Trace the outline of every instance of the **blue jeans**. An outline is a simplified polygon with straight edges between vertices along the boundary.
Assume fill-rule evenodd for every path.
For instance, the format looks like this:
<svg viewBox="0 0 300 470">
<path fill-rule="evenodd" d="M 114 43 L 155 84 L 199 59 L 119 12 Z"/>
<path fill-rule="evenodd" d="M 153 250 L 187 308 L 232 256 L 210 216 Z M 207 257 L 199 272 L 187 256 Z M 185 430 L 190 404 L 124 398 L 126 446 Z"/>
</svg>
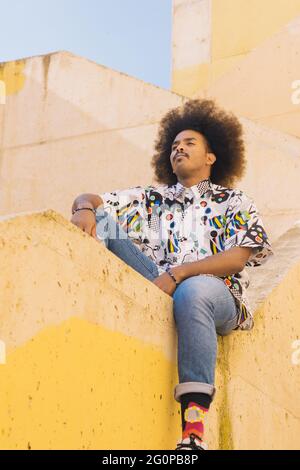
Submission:
<svg viewBox="0 0 300 470">
<path fill-rule="evenodd" d="M 185 279 L 179 284 L 173 295 L 173 310 L 178 339 L 178 368 L 179 384 L 175 387 L 174 398 L 180 403 L 180 396 L 186 393 L 196 392 L 205 393 L 214 398 L 216 389 L 214 385 L 217 350 L 217 334 L 224 336 L 229 334 L 237 325 L 237 311 L 234 298 L 222 280 L 210 275 L 202 274 Z M 150 281 L 159 276 L 157 265 L 140 250 L 128 237 L 125 231 L 109 214 L 99 207 L 96 216 L 96 230 L 97 238 L 103 242 L 106 247 L 126 263 Z"/>
</svg>

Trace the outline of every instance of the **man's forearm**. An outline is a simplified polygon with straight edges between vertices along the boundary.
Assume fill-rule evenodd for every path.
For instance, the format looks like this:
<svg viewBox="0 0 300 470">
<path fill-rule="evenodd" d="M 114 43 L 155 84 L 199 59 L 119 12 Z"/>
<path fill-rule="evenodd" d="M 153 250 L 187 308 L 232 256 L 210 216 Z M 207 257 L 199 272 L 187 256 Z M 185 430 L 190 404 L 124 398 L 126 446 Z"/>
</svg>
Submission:
<svg viewBox="0 0 300 470">
<path fill-rule="evenodd" d="M 186 263 L 172 268 L 172 271 L 177 279 L 181 281 L 187 278 L 201 274 L 212 274 L 218 276 L 226 276 L 240 272 L 244 268 L 244 264 L 241 258 L 238 250 L 234 247 L 226 251 L 221 252 L 198 261 Z"/>
<path fill-rule="evenodd" d="M 103 204 L 103 201 L 99 195 L 93 194 L 85 193 L 87 194 L 82 194 L 77 197 L 74 201 L 72 207 L 72 211 L 76 209 L 84 206 L 96 209 L 98 206 Z"/>
</svg>

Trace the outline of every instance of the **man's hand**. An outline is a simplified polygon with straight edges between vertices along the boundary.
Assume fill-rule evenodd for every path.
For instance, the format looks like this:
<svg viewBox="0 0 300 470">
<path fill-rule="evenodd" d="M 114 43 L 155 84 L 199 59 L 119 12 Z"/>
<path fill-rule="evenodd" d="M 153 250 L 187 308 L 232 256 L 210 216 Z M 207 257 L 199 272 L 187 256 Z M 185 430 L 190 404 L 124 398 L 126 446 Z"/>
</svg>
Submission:
<svg viewBox="0 0 300 470">
<path fill-rule="evenodd" d="M 182 263 L 184 264 L 172 267 L 172 272 L 179 283 L 190 277 L 202 274 L 212 274 L 216 276 L 228 276 L 239 272 L 243 270 L 247 261 L 252 253 L 253 248 L 236 246 L 228 250 L 215 254 L 194 262 Z M 168 273 L 163 273 L 152 282 L 169 295 L 172 296 L 176 288 L 176 285 L 174 281 Z"/>
<path fill-rule="evenodd" d="M 167 294 L 171 296 L 171 298 L 173 294 L 176 289 L 176 285 L 174 281 L 168 273 L 164 273 L 154 279 L 153 283 Z"/>
<path fill-rule="evenodd" d="M 194 262 L 189 262 L 176 266 L 172 267 L 172 272 L 176 279 L 180 283 L 190 277 L 202 274 L 212 274 L 216 276 L 228 276 L 242 271 L 252 252 L 253 248 L 235 246 L 229 250 L 215 254 Z M 174 281 L 168 273 L 164 273 L 155 279 L 154 283 L 166 293 L 172 296 L 176 288 L 176 285 Z"/>
<path fill-rule="evenodd" d="M 90 210 L 82 210 L 74 212 L 70 220 L 73 224 L 77 226 L 82 230 L 100 242 L 96 235 L 96 218 L 94 213 Z M 81 209 L 86 208 L 95 209 L 101 205 L 103 205 L 103 201 L 101 197 L 95 194 L 86 193 L 78 196 L 74 201 L 72 207 L 72 212 L 77 209 Z"/>
<path fill-rule="evenodd" d="M 81 211 L 76 211 L 73 215 L 70 221 L 75 225 L 94 238 L 98 241 L 98 240 L 96 236 L 96 218 L 93 212 L 89 210 L 79 210 Z"/>
</svg>

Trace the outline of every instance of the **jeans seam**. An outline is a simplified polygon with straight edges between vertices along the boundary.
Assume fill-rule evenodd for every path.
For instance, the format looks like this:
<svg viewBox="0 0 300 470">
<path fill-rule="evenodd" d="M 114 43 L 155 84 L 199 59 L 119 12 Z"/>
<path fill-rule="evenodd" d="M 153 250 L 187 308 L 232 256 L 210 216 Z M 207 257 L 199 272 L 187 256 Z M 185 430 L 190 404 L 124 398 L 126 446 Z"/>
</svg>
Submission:
<svg viewBox="0 0 300 470">
<path fill-rule="evenodd" d="M 131 251 L 138 260 L 150 274 L 157 277 L 158 273 L 158 271 L 154 273 L 155 267 L 155 262 L 153 267 L 153 271 L 144 263 L 143 259 L 138 257 L 138 255 L 134 250 L 134 248 L 138 250 L 138 248 L 133 245 L 133 243 L 127 233 L 127 238 L 125 239 L 120 239 L 119 237 L 119 240 L 127 240 L 130 242 L 126 245 L 130 248 Z M 96 222 L 97 224 L 101 219 L 105 218 L 106 219 L 106 223 L 108 223 L 108 217 L 112 217 L 111 216 L 107 211 L 102 211 L 104 212 L 99 215 L 97 213 Z M 115 221 L 114 221 L 120 228 L 123 229 L 119 222 Z M 99 218 L 98 222 L 97 218 Z"/>
<path fill-rule="evenodd" d="M 134 252 L 135 257 L 139 260 L 148 271 L 149 273 L 153 275 L 157 274 L 150 270 L 148 266 L 144 263 L 143 259 L 138 257 L 137 253 L 134 251 L 134 247 L 131 244 L 132 243 L 130 239 L 129 240 L 129 236 L 128 239 L 131 243 L 128 244 L 129 247 L 132 252 L 133 254 Z M 138 248 L 135 247 L 137 250 Z M 155 267 L 152 268 L 155 269 Z"/>
</svg>

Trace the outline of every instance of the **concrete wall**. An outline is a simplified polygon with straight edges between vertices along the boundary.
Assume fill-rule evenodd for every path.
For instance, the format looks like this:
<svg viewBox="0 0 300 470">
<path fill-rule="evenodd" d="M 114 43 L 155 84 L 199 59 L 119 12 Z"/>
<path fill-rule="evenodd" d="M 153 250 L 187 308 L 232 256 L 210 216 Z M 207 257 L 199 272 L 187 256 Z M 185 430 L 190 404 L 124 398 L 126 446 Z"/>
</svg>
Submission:
<svg viewBox="0 0 300 470">
<path fill-rule="evenodd" d="M 233 111 L 238 115 L 246 117 L 256 122 L 295 136 L 300 137 L 299 123 L 300 115 L 300 0 L 295 0 L 291 2 L 266 0 L 191 0 L 173 0 L 173 57 L 172 90 L 189 97 L 213 97 L 224 107 Z"/>
<path fill-rule="evenodd" d="M 183 103 L 186 98 L 111 70 L 70 54 L 63 52 L 5 64 L 1 67 L 6 80 L 8 93 L 5 105 L 0 107 L 2 113 L 0 159 L 0 213 L 4 215 L 48 208 L 52 208 L 69 219 L 71 204 L 77 195 L 84 192 L 101 193 L 108 190 L 146 184 L 154 180 L 150 163 L 159 120 L 168 110 Z M 300 159 L 300 140 L 255 124 L 247 119 L 242 119 L 247 145 L 248 170 L 245 179 L 236 185 L 253 196 L 265 220 L 270 237 L 273 241 L 288 228 L 300 216 L 298 175 Z M 272 182 L 266 194 L 265 178 L 272 167 Z"/>
<path fill-rule="evenodd" d="M 300 171 L 300 140 L 272 129 L 265 126 L 255 124 L 247 119 L 240 118 L 245 130 L 245 138 L 247 153 L 247 171 L 245 176 L 237 185 L 247 192 L 254 200 L 262 216 L 272 241 L 274 241 L 294 224 L 296 220 L 300 219 L 299 187 L 298 183 Z"/>
<path fill-rule="evenodd" d="M 0 339 L 6 346 L 6 363 L 0 366 L 0 419 L 0 449 L 75 448 L 113 449 L 166 448 L 174 444 L 180 435 L 180 420 L 178 404 L 173 400 L 173 389 L 176 384 L 176 355 L 174 327 L 171 311 L 171 299 L 159 289 L 125 264 L 96 241 L 52 211 L 9 218 L 0 222 L 0 252 L 2 271 L 0 279 Z M 153 427 L 159 428 L 154 434 Z"/>
<path fill-rule="evenodd" d="M 199 90 L 200 85 L 207 84 L 207 68 L 211 61 L 212 52 L 211 47 L 212 32 L 211 27 L 212 17 L 211 19 L 212 11 L 211 0 L 173 0 L 172 46 L 172 83 L 171 87 L 173 91 L 186 96 L 190 96 Z"/>
<path fill-rule="evenodd" d="M 300 15 L 278 33 L 263 43 L 252 52 L 236 67 L 204 89 L 197 91 L 196 96 L 200 97 L 207 96 L 215 98 L 223 107 L 232 109 L 236 114 L 247 117 L 253 121 L 295 136 L 300 137 Z"/>
<path fill-rule="evenodd" d="M 7 85 L 6 105 L 0 105 L 0 213 L 4 214 L 50 207 L 69 215 L 73 199 L 81 192 L 102 192 L 109 189 L 124 188 L 138 184 L 148 184 L 152 179 L 150 163 L 153 147 L 153 140 L 160 117 L 171 107 L 182 104 L 183 98 L 175 94 L 71 54 L 64 52 L 2 64 L 0 68 L 0 75 Z"/>
<path fill-rule="evenodd" d="M 287 1 L 283 0 L 193 0 L 173 0 L 173 33 L 172 37 L 173 49 L 173 61 L 172 90 L 190 97 L 200 89 L 208 87 L 235 67 L 240 65 L 241 61 L 252 51 L 258 47 L 266 40 L 278 32 L 282 27 L 300 14 L 300 0 Z M 276 55 L 272 59 L 276 61 Z"/>
<path fill-rule="evenodd" d="M 0 417 L 0 449 L 174 449 L 181 434 L 179 405 L 173 398 L 174 387 L 177 383 L 176 360 L 177 337 L 172 312 L 172 299 L 125 264 L 95 240 L 54 212 L 50 210 L 45 212 L 4 218 L 0 222 L 0 262 L 3 270 L 0 279 L 0 340 L 6 347 L 6 361 L 0 365 Z M 300 249 L 299 254 L 288 266 L 281 264 L 282 280 L 269 279 L 268 292 L 261 300 L 255 316 L 256 328 L 249 332 L 234 332 L 228 337 L 219 337 L 216 377 L 217 392 L 207 420 L 206 435 L 211 449 L 299 449 L 300 413 L 299 389 L 300 385 L 300 360 L 293 360 L 293 343 L 299 337 L 300 317 L 294 314 L 300 301 Z M 293 242 L 300 246 L 300 228 L 293 232 Z M 257 282 L 264 280 L 265 266 L 257 270 Z M 282 259 L 286 253 L 286 244 L 277 250 Z M 268 269 L 275 269 L 276 259 Z"/>
</svg>

